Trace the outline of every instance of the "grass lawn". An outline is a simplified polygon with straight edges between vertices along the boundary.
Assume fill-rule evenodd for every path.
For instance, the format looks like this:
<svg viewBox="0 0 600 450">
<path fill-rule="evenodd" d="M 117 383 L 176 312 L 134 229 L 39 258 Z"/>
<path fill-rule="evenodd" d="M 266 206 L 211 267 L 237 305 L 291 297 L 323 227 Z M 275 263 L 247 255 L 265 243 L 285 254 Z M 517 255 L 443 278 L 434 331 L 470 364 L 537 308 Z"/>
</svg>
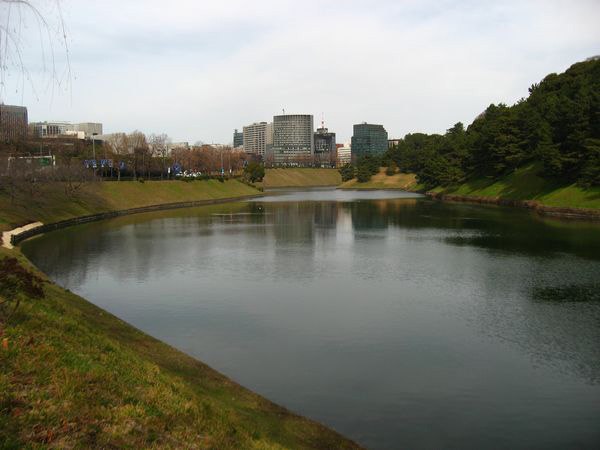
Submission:
<svg viewBox="0 0 600 450">
<path fill-rule="evenodd" d="M 338 186 L 341 182 L 341 176 L 337 169 L 317 168 L 275 168 L 273 169 L 266 169 L 263 181 L 260 185 L 265 188 L 291 187 Z"/>
</svg>

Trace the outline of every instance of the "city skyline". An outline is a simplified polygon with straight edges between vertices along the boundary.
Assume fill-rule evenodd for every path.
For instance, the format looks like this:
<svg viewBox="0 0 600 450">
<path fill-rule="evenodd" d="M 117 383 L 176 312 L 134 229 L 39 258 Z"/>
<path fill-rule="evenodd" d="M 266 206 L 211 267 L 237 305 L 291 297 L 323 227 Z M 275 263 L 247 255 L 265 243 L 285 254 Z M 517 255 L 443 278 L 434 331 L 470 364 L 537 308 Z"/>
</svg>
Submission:
<svg viewBox="0 0 600 450">
<path fill-rule="evenodd" d="M 443 132 L 459 120 L 467 125 L 491 103 L 514 103 L 528 94 L 525 87 L 538 82 L 548 73 L 561 72 L 574 63 L 600 53 L 600 33 L 595 22 L 600 13 L 598 2 L 581 0 L 567 4 L 559 2 L 506 2 L 502 4 L 463 2 L 360 2 L 306 2 L 301 9 L 293 2 L 257 1 L 251 10 L 241 1 L 207 5 L 181 1 L 167 9 L 158 1 L 144 2 L 144 9 L 134 2 L 64 2 L 62 7 L 71 63 L 71 84 L 65 82 L 65 52 L 56 49 L 59 84 L 50 89 L 34 44 L 26 41 L 24 56 L 34 85 L 22 87 L 17 77 L 6 82 L 1 98 L 7 104 L 28 106 L 30 121 L 57 120 L 103 122 L 107 133 L 138 129 L 148 134 L 165 132 L 175 140 L 230 143 L 232 129 L 269 118 L 281 112 L 313 114 L 317 123 L 323 115 L 327 126 L 338 134 L 338 143 L 350 140 L 353 124 L 364 122 L 384 124 L 391 139 L 413 132 Z"/>
</svg>

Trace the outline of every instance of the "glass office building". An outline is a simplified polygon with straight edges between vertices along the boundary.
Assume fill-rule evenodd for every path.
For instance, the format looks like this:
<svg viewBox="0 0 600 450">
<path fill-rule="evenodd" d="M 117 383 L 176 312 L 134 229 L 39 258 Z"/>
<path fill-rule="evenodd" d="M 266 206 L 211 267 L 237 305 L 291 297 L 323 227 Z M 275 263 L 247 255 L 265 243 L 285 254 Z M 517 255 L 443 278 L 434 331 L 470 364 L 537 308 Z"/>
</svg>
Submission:
<svg viewBox="0 0 600 450">
<path fill-rule="evenodd" d="M 384 127 L 380 125 L 363 123 L 354 125 L 353 130 L 353 135 L 351 141 L 352 156 L 356 158 L 369 155 L 374 156 L 379 156 L 385 153 L 388 148 L 388 134 Z"/>
<path fill-rule="evenodd" d="M 240 132 L 236 129 L 235 128 L 233 135 L 233 147 L 235 148 L 242 147 L 243 145 L 243 132 Z"/>
</svg>

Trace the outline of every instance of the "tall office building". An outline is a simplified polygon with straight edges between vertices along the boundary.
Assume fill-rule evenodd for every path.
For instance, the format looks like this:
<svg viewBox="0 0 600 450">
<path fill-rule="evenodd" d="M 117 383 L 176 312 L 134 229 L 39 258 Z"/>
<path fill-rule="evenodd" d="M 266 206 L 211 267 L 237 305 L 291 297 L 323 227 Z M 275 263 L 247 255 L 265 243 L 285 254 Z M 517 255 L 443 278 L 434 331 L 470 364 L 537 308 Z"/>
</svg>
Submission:
<svg viewBox="0 0 600 450">
<path fill-rule="evenodd" d="M 365 122 L 353 126 L 353 135 L 351 140 L 352 156 L 355 157 L 368 156 L 366 155 L 376 156 L 384 154 L 388 148 L 388 135 L 385 129 L 382 125 L 368 124 Z"/>
<path fill-rule="evenodd" d="M 335 166 L 336 160 L 336 137 L 335 133 L 331 132 L 322 124 L 321 128 L 318 128 L 314 135 L 314 147 L 315 163 L 321 166 Z"/>
<path fill-rule="evenodd" d="M 0 104 L 0 140 L 4 142 L 11 141 L 20 141 L 24 140 L 27 134 L 28 124 L 28 116 L 26 107 Z"/>
<path fill-rule="evenodd" d="M 243 145 L 245 153 L 257 155 L 262 157 L 265 155 L 267 138 L 267 130 L 268 124 L 265 122 L 259 122 L 243 127 Z"/>
<path fill-rule="evenodd" d="M 238 148 L 243 146 L 243 132 L 238 132 L 237 128 L 236 130 L 235 128 L 233 135 L 233 148 Z"/>
<path fill-rule="evenodd" d="M 314 153 L 313 115 L 279 115 L 274 117 L 273 122 L 273 152 L 274 162 L 278 164 L 282 163 L 287 164 L 301 164 L 310 162 Z"/>
</svg>

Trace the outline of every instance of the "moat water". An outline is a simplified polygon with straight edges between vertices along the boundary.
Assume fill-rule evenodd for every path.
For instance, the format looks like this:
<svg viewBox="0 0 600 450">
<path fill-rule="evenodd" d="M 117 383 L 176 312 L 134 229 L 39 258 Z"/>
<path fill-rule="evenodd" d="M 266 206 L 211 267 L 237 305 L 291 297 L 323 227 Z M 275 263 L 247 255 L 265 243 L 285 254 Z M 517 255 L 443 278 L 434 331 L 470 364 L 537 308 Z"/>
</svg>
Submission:
<svg viewBox="0 0 600 450">
<path fill-rule="evenodd" d="M 253 201 L 127 216 L 52 232 L 22 244 L 26 255 L 55 281 L 146 332 L 203 361 L 243 385 L 296 412 L 316 419 L 369 448 L 511 448 L 600 448 L 600 224 L 561 221 L 538 216 L 528 211 L 490 206 L 437 203 L 410 193 L 315 190 L 303 192 L 286 192 Z"/>
</svg>

